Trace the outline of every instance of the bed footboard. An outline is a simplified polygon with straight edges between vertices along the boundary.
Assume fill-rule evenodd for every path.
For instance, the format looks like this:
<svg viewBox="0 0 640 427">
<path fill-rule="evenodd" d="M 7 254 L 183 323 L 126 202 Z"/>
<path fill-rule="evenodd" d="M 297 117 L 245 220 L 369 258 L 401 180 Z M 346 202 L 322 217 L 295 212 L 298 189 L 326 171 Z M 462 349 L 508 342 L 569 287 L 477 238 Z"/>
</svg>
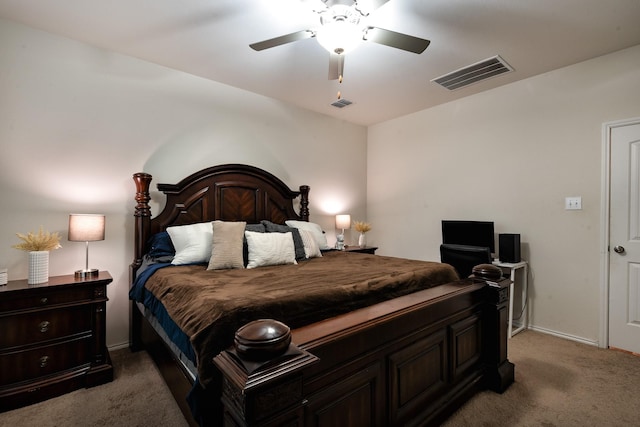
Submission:
<svg viewBox="0 0 640 427">
<path fill-rule="evenodd" d="M 514 380 L 514 365 L 507 360 L 507 305 L 509 288 L 506 280 L 490 286 L 483 282 L 465 280 L 422 291 L 292 331 L 292 346 L 301 352 L 275 357 L 260 369 L 243 359 L 232 349 L 217 356 L 214 361 L 223 374 L 224 425 L 234 426 L 273 425 L 324 426 L 356 425 L 378 426 L 395 425 L 435 425 L 452 413 L 477 391 L 488 388 L 497 392 L 503 392 Z"/>
</svg>

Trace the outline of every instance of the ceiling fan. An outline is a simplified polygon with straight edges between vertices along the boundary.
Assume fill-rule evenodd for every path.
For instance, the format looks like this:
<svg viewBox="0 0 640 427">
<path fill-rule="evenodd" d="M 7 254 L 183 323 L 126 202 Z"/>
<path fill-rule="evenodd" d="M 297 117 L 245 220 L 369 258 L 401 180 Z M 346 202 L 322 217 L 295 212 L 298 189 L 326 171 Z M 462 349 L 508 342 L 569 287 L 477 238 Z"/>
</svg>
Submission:
<svg viewBox="0 0 640 427">
<path fill-rule="evenodd" d="M 368 41 L 419 54 L 423 52 L 430 44 L 428 40 L 368 25 L 365 20 L 371 12 L 388 2 L 390 0 L 301 0 L 308 3 L 313 3 L 312 7 L 314 12 L 318 13 L 321 25 L 317 28 L 303 30 L 251 44 L 252 49 L 259 51 L 301 40 L 315 37 L 322 46 L 330 52 L 329 80 L 342 80 L 344 65 L 344 54 L 355 48 L 363 41 Z"/>
</svg>

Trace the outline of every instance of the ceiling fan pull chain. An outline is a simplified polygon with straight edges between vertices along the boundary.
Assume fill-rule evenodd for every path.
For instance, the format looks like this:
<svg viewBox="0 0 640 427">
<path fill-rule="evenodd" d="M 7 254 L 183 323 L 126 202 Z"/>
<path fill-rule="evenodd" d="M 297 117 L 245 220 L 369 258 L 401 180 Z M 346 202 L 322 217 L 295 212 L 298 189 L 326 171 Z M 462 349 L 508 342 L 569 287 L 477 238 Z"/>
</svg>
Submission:
<svg viewBox="0 0 640 427">
<path fill-rule="evenodd" d="M 338 51 L 338 48 L 335 53 L 338 54 L 338 84 L 342 84 L 343 80 L 344 66 L 344 54 L 342 50 Z M 337 99 L 340 100 L 341 98 L 341 91 L 339 90 L 337 94 Z"/>
</svg>

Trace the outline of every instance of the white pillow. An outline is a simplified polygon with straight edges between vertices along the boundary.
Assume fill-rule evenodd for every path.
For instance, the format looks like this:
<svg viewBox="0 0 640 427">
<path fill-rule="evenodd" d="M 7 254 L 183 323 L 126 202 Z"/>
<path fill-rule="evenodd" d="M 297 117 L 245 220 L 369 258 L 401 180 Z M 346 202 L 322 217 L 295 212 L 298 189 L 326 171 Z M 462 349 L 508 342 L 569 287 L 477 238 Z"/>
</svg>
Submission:
<svg viewBox="0 0 640 427">
<path fill-rule="evenodd" d="M 309 259 L 309 258 L 322 257 L 320 249 L 313 235 L 310 231 L 302 229 L 298 229 L 302 239 L 306 258 Z"/>
<path fill-rule="evenodd" d="M 206 222 L 180 226 L 173 226 L 166 229 L 170 237 L 176 252 L 171 264 L 177 265 L 208 262 L 211 254 L 213 231 L 211 222 Z"/>
<path fill-rule="evenodd" d="M 325 235 L 322 229 L 318 224 L 310 222 L 293 220 L 288 220 L 284 223 L 291 227 L 298 228 L 296 229 L 310 231 L 313 235 L 320 249 L 330 249 Z"/>
<path fill-rule="evenodd" d="M 270 265 L 293 264 L 297 264 L 295 257 L 295 251 L 292 234 L 291 232 L 283 233 L 264 233 L 245 231 L 248 247 L 248 260 L 247 269 Z"/>
</svg>

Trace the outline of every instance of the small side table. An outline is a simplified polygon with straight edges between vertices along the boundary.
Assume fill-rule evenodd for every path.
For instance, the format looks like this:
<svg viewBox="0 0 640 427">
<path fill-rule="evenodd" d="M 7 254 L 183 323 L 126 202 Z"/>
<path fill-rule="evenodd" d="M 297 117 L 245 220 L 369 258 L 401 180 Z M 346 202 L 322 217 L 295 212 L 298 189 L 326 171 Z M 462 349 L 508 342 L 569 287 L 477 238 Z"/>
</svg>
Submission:
<svg viewBox="0 0 640 427">
<path fill-rule="evenodd" d="M 113 281 L 112 276 L 107 271 L 100 271 L 98 276 L 84 279 L 75 278 L 74 274 L 49 277 L 48 282 L 32 286 L 25 280 L 13 280 L 0 288 L 0 412 L 27 405 L 67 393 L 82 387 L 91 387 L 111 381 L 113 377 L 113 368 L 105 341 L 106 333 L 106 319 L 107 285 Z"/>
<path fill-rule="evenodd" d="M 364 253 L 371 254 L 375 254 L 375 251 L 379 248 L 377 247 L 366 246 L 362 247 L 357 245 L 349 245 L 351 246 L 346 246 L 344 250 L 346 252 Z"/>
<path fill-rule="evenodd" d="M 528 281 L 528 266 L 526 261 L 521 261 L 517 263 L 511 263 L 503 262 L 499 260 L 495 260 L 493 264 L 501 268 L 510 270 L 510 278 L 511 282 L 510 286 L 509 307 L 508 337 L 510 338 L 528 327 L 528 316 L 526 308 L 527 301 Z M 513 330 L 513 316 L 514 290 L 516 283 L 520 288 L 521 300 L 523 309 L 521 323 L 517 329 Z M 522 280 L 517 280 L 518 276 L 517 271 L 521 269 L 522 271 Z"/>
</svg>

